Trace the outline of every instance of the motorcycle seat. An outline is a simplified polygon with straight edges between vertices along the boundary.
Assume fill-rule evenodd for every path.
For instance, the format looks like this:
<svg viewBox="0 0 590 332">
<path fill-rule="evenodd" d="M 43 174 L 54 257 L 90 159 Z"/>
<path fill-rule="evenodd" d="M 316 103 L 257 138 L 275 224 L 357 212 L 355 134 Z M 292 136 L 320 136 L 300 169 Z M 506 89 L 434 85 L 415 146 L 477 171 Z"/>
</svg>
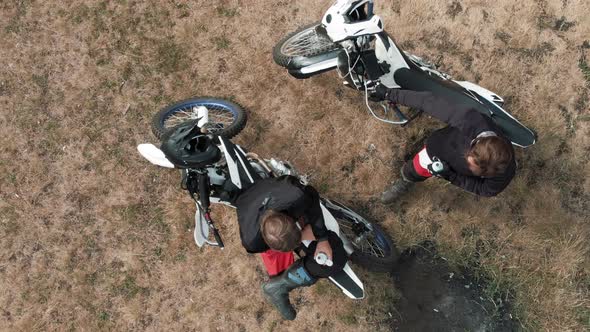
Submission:
<svg viewBox="0 0 590 332">
<path fill-rule="evenodd" d="M 415 65 L 408 59 L 406 59 L 411 68 L 401 68 L 395 71 L 394 76 L 395 82 L 405 89 L 417 91 L 429 91 L 453 104 L 467 106 L 472 108 L 491 118 L 502 130 L 504 135 L 515 145 L 522 147 L 527 147 L 535 143 L 537 139 L 536 133 L 522 124 L 508 113 L 496 103 L 485 98 L 473 90 L 468 89 L 451 80 L 445 80 L 434 75 L 430 75 Z"/>
</svg>

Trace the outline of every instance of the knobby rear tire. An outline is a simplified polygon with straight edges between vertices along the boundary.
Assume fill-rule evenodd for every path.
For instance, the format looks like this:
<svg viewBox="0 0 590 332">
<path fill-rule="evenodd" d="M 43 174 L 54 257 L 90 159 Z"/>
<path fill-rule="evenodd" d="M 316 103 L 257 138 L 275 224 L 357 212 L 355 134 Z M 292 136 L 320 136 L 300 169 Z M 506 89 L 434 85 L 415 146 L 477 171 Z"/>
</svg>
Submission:
<svg viewBox="0 0 590 332">
<path fill-rule="evenodd" d="M 290 69 L 300 69 L 293 65 L 296 59 L 309 58 L 331 52 L 340 49 L 341 46 L 332 42 L 328 38 L 317 34 L 315 28 L 322 23 L 316 21 L 315 23 L 304 26 L 289 34 L 276 44 L 273 50 L 273 60 L 280 66 Z"/>
<path fill-rule="evenodd" d="M 353 212 L 358 218 L 352 216 L 344 212 L 337 212 L 330 210 L 336 219 L 340 227 L 340 233 L 348 238 L 353 243 L 354 251 L 349 258 L 352 263 L 373 272 L 388 272 L 392 270 L 397 263 L 399 256 L 399 252 L 390 236 L 378 225 L 363 216 L 341 204 L 333 202 L 346 210 Z M 367 232 L 366 240 L 359 243 L 354 243 L 354 236 L 360 233 L 353 231 L 356 229 Z M 370 224 L 371 230 L 366 226 Z"/>
<path fill-rule="evenodd" d="M 391 238 L 377 225 L 373 223 L 374 231 L 381 234 L 391 248 L 392 251 L 389 256 L 381 258 L 369 255 L 365 253 L 355 250 L 350 257 L 351 262 L 364 268 L 369 271 L 376 272 L 387 272 L 391 271 L 397 263 L 399 256 L 399 252 L 395 247 Z"/>
</svg>

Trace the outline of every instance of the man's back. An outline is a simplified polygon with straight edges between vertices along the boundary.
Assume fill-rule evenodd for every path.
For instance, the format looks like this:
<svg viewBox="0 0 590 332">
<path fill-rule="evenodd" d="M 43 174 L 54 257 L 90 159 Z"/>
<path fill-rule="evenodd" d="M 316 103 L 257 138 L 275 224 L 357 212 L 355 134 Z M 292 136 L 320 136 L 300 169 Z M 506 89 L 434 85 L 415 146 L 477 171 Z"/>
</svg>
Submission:
<svg viewBox="0 0 590 332">
<path fill-rule="evenodd" d="M 236 206 L 241 239 L 244 246 L 249 253 L 259 253 L 268 250 L 269 248 L 264 241 L 260 229 L 260 218 L 266 210 L 271 209 L 284 212 L 293 218 L 298 218 L 304 213 L 306 200 L 304 191 L 300 187 L 293 184 L 293 178 L 285 177 L 279 178 L 271 178 L 258 181 L 239 195 L 236 201 Z"/>
</svg>

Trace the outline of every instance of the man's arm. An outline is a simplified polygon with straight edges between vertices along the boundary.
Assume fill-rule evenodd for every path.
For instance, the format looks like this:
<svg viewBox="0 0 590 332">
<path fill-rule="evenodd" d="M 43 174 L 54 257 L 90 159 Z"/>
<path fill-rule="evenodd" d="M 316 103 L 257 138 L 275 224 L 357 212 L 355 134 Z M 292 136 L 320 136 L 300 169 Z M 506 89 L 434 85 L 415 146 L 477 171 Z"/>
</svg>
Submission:
<svg viewBox="0 0 590 332">
<path fill-rule="evenodd" d="M 320 197 L 316 189 L 309 185 L 305 186 L 301 184 L 297 178 L 292 176 L 288 176 L 283 179 L 300 190 L 297 198 L 289 202 L 287 206 L 280 208 L 287 211 L 290 216 L 297 218 L 304 216 L 306 223 L 312 227 L 313 233 L 317 240 L 320 241 L 327 239 L 327 229 L 324 222 L 323 215 L 320 205 Z"/>
<path fill-rule="evenodd" d="M 320 198 L 319 194 L 316 189 L 308 185 L 303 188 L 304 193 L 306 210 L 305 210 L 304 214 L 309 224 L 311 225 L 313 233 L 319 243 L 327 239 L 327 228 L 326 228 L 320 204 Z"/>
<path fill-rule="evenodd" d="M 496 196 L 506 188 L 514 176 L 514 168 L 510 167 L 505 174 L 490 178 L 484 178 L 464 175 L 453 172 L 446 176 L 445 177 L 450 183 L 467 191 L 480 196 L 489 197 Z"/>
</svg>

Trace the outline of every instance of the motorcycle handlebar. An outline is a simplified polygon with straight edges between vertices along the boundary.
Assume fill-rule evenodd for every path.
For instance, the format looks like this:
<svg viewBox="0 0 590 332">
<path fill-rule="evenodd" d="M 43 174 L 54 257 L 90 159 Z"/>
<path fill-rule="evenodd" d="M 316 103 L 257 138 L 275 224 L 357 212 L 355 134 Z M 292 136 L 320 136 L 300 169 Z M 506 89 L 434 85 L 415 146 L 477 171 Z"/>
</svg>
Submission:
<svg viewBox="0 0 590 332">
<path fill-rule="evenodd" d="M 224 248 L 224 244 L 218 231 L 216 228 L 213 228 L 213 231 L 214 237 L 217 243 L 221 250 L 222 249 Z"/>
</svg>

